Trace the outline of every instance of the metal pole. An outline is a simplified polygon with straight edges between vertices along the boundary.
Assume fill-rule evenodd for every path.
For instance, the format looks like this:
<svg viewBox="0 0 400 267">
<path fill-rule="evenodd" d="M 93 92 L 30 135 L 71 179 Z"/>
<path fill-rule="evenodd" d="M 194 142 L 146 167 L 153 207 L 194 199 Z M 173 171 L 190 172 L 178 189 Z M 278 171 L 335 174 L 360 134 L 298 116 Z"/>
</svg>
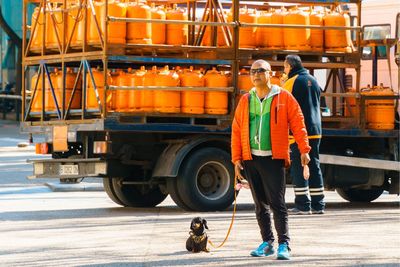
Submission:
<svg viewBox="0 0 400 267">
<path fill-rule="evenodd" d="M 375 44 L 375 46 L 371 47 L 372 53 L 372 86 L 377 86 L 378 82 L 377 80 L 378 78 L 378 72 L 377 74 L 378 66 L 377 68 L 378 62 L 378 48 Z"/>
<path fill-rule="evenodd" d="M 107 111 L 107 103 L 108 83 L 107 79 L 108 65 L 108 59 L 107 55 L 108 51 L 108 43 L 109 39 L 108 36 L 108 24 L 109 26 L 110 22 L 108 19 L 108 0 L 106 0 L 105 3 L 105 15 L 103 23 L 104 37 L 103 53 L 103 57 L 104 85 L 103 83 L 104 93 L 103 98 L 104 102 L 103 105 L 102 110 L 100 110 L 102 119 L 103 118 L 105 118 Z"/>
<path fill-rule="evenodd" d="M 47 4 L 47 0 L 42 0 L 43 2 L 43 24 L 42 39 L 41 56 L 44 56 L 45 54 L 45 48 L 46 38 L 47 26 L 48 26 L 46 22 Z M 38 14 L 40 14 L 41 10 L 40 9 Z M 38 21 L 40 16 L 41 15 L 38 15 Z"/>
<path fill-rule="evenodd" d="M 239 89 L 237 86 L 237 77 L 239 70 L 239 27 L 234 27 L 233 30 L 232 46 L 231 46 L 234 51 L 234 57 L 232 69 L 233 83 L 234 88 L 235 86 L 235 91 L 232 95 L 231 105 L 231 109 L 230 113 L 231 117 L 233 117 L 235 104 L 236 95 L 239 94 Z M 232 0 L 233 8 L 233 21 L 238 22 L 239 20 L 239 0 Z"/>
</svg>

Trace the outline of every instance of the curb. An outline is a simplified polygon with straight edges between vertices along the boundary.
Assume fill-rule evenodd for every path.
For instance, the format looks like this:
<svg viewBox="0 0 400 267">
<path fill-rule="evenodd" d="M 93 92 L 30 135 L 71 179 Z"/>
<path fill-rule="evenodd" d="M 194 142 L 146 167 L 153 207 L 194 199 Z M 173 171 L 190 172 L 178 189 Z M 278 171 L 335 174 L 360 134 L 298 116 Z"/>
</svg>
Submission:
<svg viewBox="0 0 400 267">
<path fill-rule="evenodd" d="M 59 183 L 45 183 L 46 186 L 50 188 L 53 192 L 72 192 L 91 191 L 104 191 L 103 184 L 101 183 L 86 183 L 82 182 L 77 184 L 64 184 L 57 182 Z"/>
</svg>

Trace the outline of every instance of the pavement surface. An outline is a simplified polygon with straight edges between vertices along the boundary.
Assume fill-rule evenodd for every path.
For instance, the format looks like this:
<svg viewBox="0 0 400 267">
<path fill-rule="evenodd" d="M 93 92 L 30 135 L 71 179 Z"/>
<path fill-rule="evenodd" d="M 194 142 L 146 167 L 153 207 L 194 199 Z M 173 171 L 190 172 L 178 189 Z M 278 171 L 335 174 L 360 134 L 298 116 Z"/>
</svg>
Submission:
<svg viewBox="0 0 400 267">
<path fill-rule="evenodd" d="M 191 253 L 186 251 L 185 244 L 188 235 L 190 222 L 193 217 L 200 216 L 207 219 L 209 228 L 208 234 L 213 243 L 218 244 L 224 239 L 229 226 L 232 214 L 232 207 L 227 211 L 203 213 L 183 211 L 175 205 L 169 197 L 156 208 L 146 209 L 120 207 L 107 198 L 105 192 L 52 192 L 47 186 L 0 188 L 0 201 L 1 205 L 0 220 L 0 261 L 2 266 L 264 266 L 268 265 L 281 266 L 400 266 L 399 246 L 400 242 L 399 202 L 397 196 L 383 195 L 378 201 L 368 204 L 351 204 L 340 199 L 335 192 L 327 192 L 327 212 L 323 215 L 289 215 L 292 256 L 291 261 L 277 261 L 275 257 L 253 258 L 248 253 L 260 243 L 260 236 L 254 213 L 254 208 L 249 190 L 244 190 L 239 194 L 236 218 L 230 235 L 226 244 L 220 249 L 210 248 L 210 253 Z M 293 190 L 289 187 L 287 197 L 289 206 L 292 206 Z"/>
<path fill-rule="evenodd" d="M 225 211 L 202 213 L 185 211 L 177 207 L 169 197 L 155 208 L 142 209 L 121 207 L 111 201 L 101 189 L 100 180 L 94 179 L 72 190 L 73 185 L 59 185 L 55 179 L 26 180 L 26 176 L 31 174 L 33 168 L 25 162 L 27 158 L 41 158 L 31 148 L 15 148 L 17 143 L 26 137 L 16 134 L 18 128 L 15 123 L 5 123 L 0 123 L 0 266 L 268 266 L 400 266 L 400 221 L 399 196 L 384 194 L 373 203 L 350 203 L 343 200 L 333 191 L 326 192 L 327 209 L 325 215 L 289 215 L 289 226 L 291 238 L 292 259 L 288 261 L 277 261 L 274 256 L 259 258 L 250 257 L 249 252 L 260 244 L 260 235 L 254 212 L 254 207 L 250 191 L 242 189 L 238 197 L 237 213 L 231 233 L 226 244 L 221 249 L 213 249 L 208 253 L 191 253 L 186 251 L 185 244 L 188 235 L 190 222 L 193 217 L 200 216 L 207 219 L 209 228 L 208 235 L 214 244 L 219 244 L 225 238 L 232 216 L 232 207 Z M 286 197 L 289 208 L 293 206 L 293 189 L 288 187 Z M 71 190 L 53 192 L 52 184 L 59 188 L 63 186 Z M 98 188 L 92 191 L 85 189 L 85 185 Z"/>
</svg>

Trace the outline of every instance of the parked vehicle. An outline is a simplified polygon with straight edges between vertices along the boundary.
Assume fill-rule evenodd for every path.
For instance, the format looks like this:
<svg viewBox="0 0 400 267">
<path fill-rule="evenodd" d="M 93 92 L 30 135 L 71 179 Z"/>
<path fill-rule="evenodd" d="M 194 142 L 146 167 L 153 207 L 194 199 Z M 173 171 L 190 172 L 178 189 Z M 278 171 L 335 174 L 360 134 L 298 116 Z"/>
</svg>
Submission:
<svg viewBox="0 0 400 267">
<path fill-rule="evenodd" d="M 162 202 L 169 194 L 177 205 L 187 210 L 209 211 L 225 209 L 232 204 L 234 197 L 234 183 L 233 166 L 230 160 L 230 127 L 237 101 L 245 88 L 238 88 L 238 83 L 247 73 L 240 68 L 248 68 L 255 59 L 262 58 L 268 60 L 275 71 L 277 84 L 285 55 L 296 52 L 301 55 L 306 69 L 329 69 L 324 95 L 331 115 L 323 118 L 323 140 L 321 146 L 321 159 L 324 169 L 325 184 L 328 189 L 337 189 L 340 195 L 351 201 L 373 201 L 385 190 L 399 194 L 399 123 L 386 118 L 383 127 L 373 115 L 383 111 L 390 117 L 395 112 L 394 103 L 398 101 L 398 92 L 387 94 L 380 89 L 368 94 L 360 88 L 360 57 L 361 45 L 370 45 L 362 40 L 360 19 L 357 26 L 351 26 L 348 14 L 342 12 L 339 4 L 349 4 L 360 10 L 361 0 L 342 1 L 333 0 L 317 1 L 284 1 L 288 6 L 269 13 L 275 1 L 259 2 L 245 6 L 238 0 L 226 9 L 212 5 L 203 6 L 204 14 L 200 21 L 195 21 L 192 5 L 171 7 L 167 12 L 166 20 L 126 16 L 126 10 L 134 7 L 115 1 L 89 1 L 88 7 L 73 2 L 64 8 L 63 1 L 40 4 L 33 15 L 29 42 L 24 45 L 24 70 L 38 70 L 34 76 L 25 75 L 24 92 L 30 88 L 32 100 L 22 107 L 24 119 L 20 126 L 23 133 L 46 133 L 46 142 L 36 145 L 37 153 L 52 154 L 52 159 L 32 161 L 34 168 L 32 178 L 49 178 L 76 179 L 87 177 L 101 177 L 108 196 L 118 205 L 136 207 L 152 207 Z M 135 25 L 146 28 L 149 22 L 156 24 L 163 22 L 167 24 L 165 31 L 179 32 L 179 39 L 172 41 L 168 34 L 169 44 L 149 44 L 150 31 L 144 31 L 142 36 L 129 37 L 129 44 L 124 43 L 124 28 L 128 22 L 131 36 Z M 343 85 L 343 69 L 355 69 L 356 83 L 353 91 L 347 92 Z M 307 17 L 314 11 L 317 21 L 323 17 L 322 9 L 332 9 L 329 15 L 333 25 L 307 24 Z M 285 35 L 286 39 L 264 40 L 256 35 L 261 29 L 265 32 L 276 31 L 273 38 Z M 64 11 L 71 20 L 59 26 L 53 17 Z M 297 16 L 302 17 L 296 28 L 285 26 L 283 18 L 291 14 L 290 25 Z M 295 4 L 313 3 L 315 8 L 290 9 Z M 43 30 L 48 34 L 54 34 L 51 45 L 45 42 Z M 179 16 L 180 24 L 169 20 L 168 13 Z M 258 9 L 263 9 L 263 20 L 257 24 Z M 350 38 L 350 30 L 355 33 L 354 43 Z M 137 3 L 144 12 L 151 9 Z M 310 36 L 314 36 L 312 47 L 308 42 Z M 202 37 L 207 34 L 209 39 L 202 43 Z M 287 37 L 301 38 L 301 43 Z M 62 30 L 68 24 L 73 30 Z M 90 38 L 82 35 L 90 30 Z M 319 43 L 325 37 L 325 46 Z M 243 36 L 250 36 L 244 43 Z M 74 31 L 79 31 L 78 40 Z M 24 26 L 24 37 L 28 32 Z M 65 32 L 65 38 L 59 38 Z"/>
</svg>

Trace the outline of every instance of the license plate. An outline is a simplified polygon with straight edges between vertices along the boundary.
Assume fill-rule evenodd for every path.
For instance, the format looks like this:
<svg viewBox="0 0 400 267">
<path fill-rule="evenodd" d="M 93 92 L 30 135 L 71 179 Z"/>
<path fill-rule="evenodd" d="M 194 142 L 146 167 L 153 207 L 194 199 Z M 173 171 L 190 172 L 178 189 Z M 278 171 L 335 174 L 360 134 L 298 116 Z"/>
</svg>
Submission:
<svg viewBox="0 0 400 267">
<path fill-rule="evenodd" d="M 78 165 L 61 165 L 60 168 L 59 174 L 62 175 L 78 175 L 79 173 Z"/>
</svg>

